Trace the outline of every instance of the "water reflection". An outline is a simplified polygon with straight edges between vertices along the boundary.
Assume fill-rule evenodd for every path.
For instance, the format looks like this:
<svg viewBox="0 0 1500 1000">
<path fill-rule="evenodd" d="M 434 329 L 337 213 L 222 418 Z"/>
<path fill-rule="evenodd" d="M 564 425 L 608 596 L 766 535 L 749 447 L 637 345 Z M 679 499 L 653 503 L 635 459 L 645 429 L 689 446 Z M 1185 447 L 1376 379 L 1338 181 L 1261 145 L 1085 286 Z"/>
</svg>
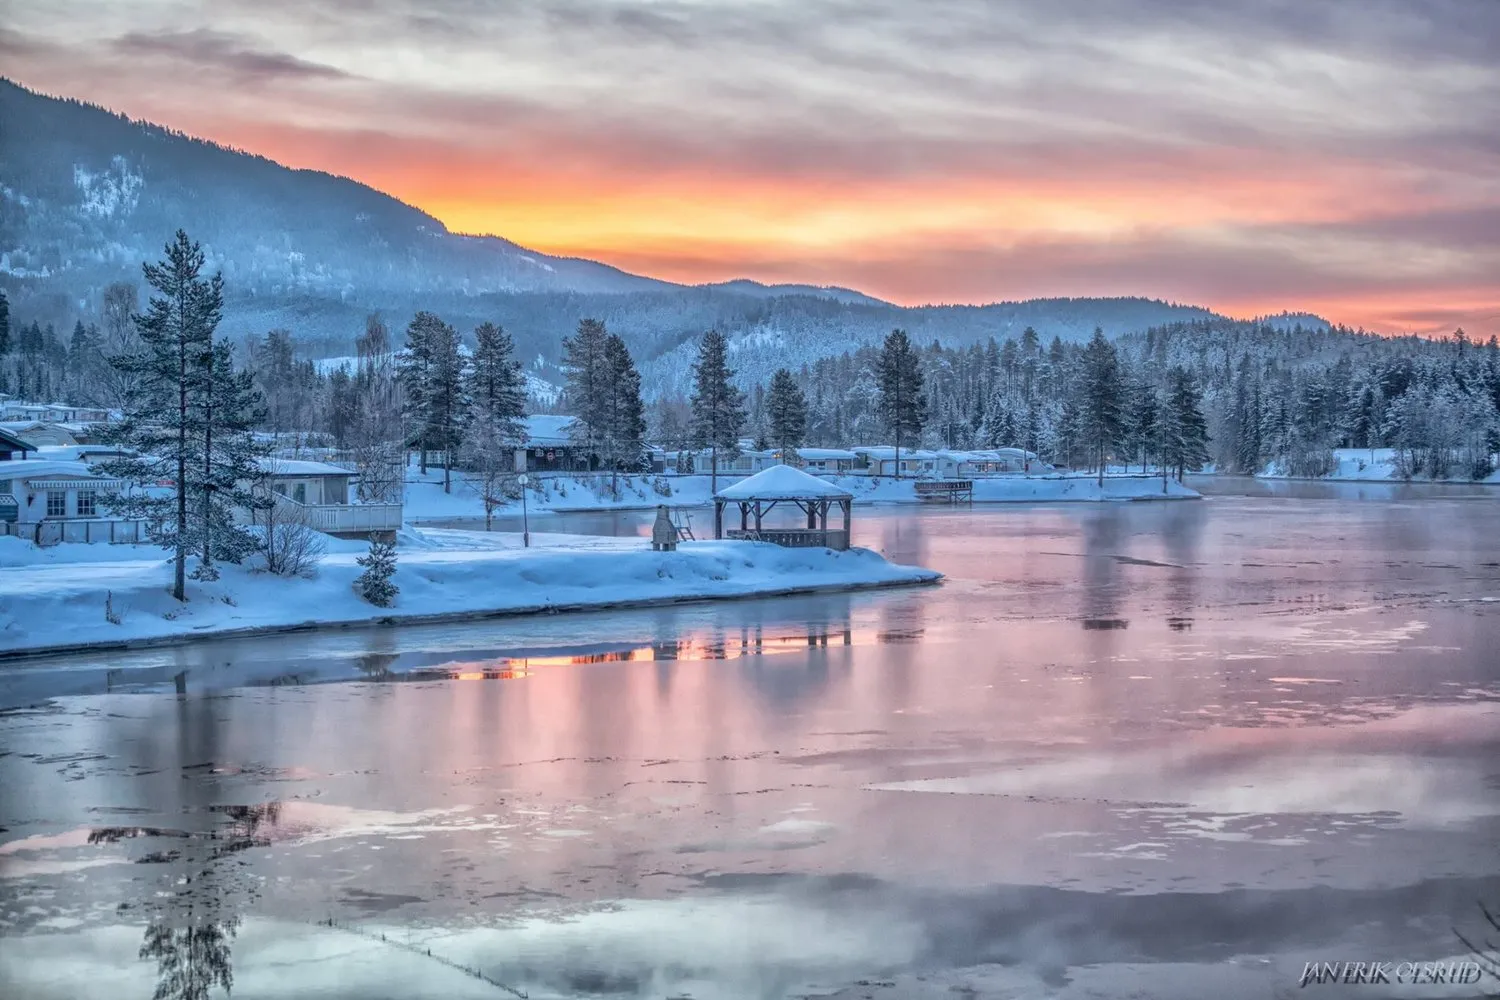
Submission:
<svg viewBox="0 0 1500 1000">
<path fill-rule="evenodd" d="M 89 830 L 88 844 L 118 844 L 124 841 L 169 839 L 173 846 L 148 850 L 135 859 L 137 864 L 164 865 L 162 877 L 147 883 L 150 890 L 138 904 L 148 918 L 137 958 L 157 965 L 153 1000 L 205 1000 L 214 990 L 233 991 L 232 945 L 241 925 L 240 911 L 252 893 L 249 885 L 227 861 L 240 852 L 271 843 L 268 831 L 278 823 L 282 807 L 277 801 L 251 805 L 214 805 L 207 807 L 208 829 L 195 831 L 144 827 L 102 827 Z"/>
</svg>

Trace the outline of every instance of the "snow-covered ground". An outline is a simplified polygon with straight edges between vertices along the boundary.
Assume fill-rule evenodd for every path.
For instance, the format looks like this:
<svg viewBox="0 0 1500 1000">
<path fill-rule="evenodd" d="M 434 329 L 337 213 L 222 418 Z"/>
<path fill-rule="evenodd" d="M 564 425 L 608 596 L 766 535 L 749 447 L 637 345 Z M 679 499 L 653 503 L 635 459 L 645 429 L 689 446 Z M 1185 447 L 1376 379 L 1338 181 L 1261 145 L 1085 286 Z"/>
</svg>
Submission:
<svg viewBox="0 0 1500 1000">
<path fill-rule="evenodd" d="M 1333 451 L 1336 464 L 1332 474 L 1321 478 L 1333 481 L 1397 481 L 1401 479 L 1396 467 L 1396 449 L 1380 448 L 1376 449 L 1337 449 Z M 1297 478 L 1290 475 L 1282 463 L 1272 462 L 1259 474 L 1263 478 Z M 1500 484 L 1500 470 L 1480 482 Z M 1449 481 L 1458 482 L 1469 482 L 1461 478 Z"/>
<path fill-rule="evenodd" d="M 400 591 L 394 607 L 385 610 L 366 603 L 352 590 L 365 544 L 331 539 L 315 579 L 283 578 L 244 567 L 224 566 L 221 580 L 206 585 L 189 580 L 189 601 L 183 605 L 170 596 L 171 565 L 157 547 L 66 544 L 41 549 L 22 539 L 0 537 L 0 655 L 23 650 L 201 636 L 242 630 L 277 629 L 490 614 L 539 612 L 931 582 L 941 575 L 921 568 L 894 565 L 869 550 L 788 549 L 760 542 L 688 542 L 672 553 L 651 552 L 645 539 L 532 534 L 532 548 L 523 549 L 518 535 L 410 528 L 399 538 L 396 583 Z M 120 623 L 106 620 L 106 601 Z"/>
<path fill-rule="evenodd" d="M 581 477 L 542 475 L 528 494 L 527 504 L 531 512 L 588 511 L 649 508 L 662 503 L 672 507 L 707 505 L 712 497 L 710 476 L 619 476 L 617 494 L 611 494 L 609 477 Z M 1197 498 L 1199 493 L 1170 479 L 1164 492 L 1161 478 L 1117 475 L 1106 478 L 1102 489 L 1091 476 L 1009 476 L 974 479 L 975 502 L 1023 502 L 1177 499 Z M 482 504 L 462 473 L 454 471 L 450 493 L 442 490 L 442 471 L 430 469 L 424 477 L 413 466 L 407 470 L 404 502 L 406 522 L 417 523 L 484 516 Z M 825 478 L 853 493 L 856 504 L 914 504 L 923 502 L 915 494 L 913 480 L 849 475 Z M 745 477 L 719 475 L 719 490 Z M 495 513 L 519 514 L 521 505 L 516 501 Z"/>
</svg>

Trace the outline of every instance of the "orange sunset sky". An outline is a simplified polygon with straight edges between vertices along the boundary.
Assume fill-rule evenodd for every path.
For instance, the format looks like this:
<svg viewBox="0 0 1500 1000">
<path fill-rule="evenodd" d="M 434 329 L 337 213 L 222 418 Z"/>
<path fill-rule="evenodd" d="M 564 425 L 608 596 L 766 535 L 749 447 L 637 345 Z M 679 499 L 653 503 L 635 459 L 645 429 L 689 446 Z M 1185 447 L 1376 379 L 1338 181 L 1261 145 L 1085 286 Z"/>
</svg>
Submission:
<svg viewBox="0 0 1500 1000">
<path fill-rule="evenodd" d="M 10 0 L 0 42 L 7 75 L 32 88 L 87 100 L 300 166 L 348 175 L 425 209 L 456 230 L 499 235 L 544 252 L 599 259 L 639 273 L 692 283 L 736 278 L 846 285 L 899 303 L 978 302 L 1046 296 L 1142 295 L 1198 304 L 1241 316 L 1295 309 L 1386 332 L 1500 331 L 1500 3 L 1489 0 L 1053 0 L 1017 3 L 908 0 L 566 0 L 505 3 L 480 0 L 128 0 Z"/>
</svg>

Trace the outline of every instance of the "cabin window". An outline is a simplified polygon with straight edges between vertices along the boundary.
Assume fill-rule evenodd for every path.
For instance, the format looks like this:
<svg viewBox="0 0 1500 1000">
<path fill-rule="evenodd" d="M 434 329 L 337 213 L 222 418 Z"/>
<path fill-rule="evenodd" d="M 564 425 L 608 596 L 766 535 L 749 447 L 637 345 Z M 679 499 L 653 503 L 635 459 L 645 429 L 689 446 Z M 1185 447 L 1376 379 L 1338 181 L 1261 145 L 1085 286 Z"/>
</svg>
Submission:
<svg viewBox="0 0 1500 1000">
<path fill-rule="evenodd" d="M 46 517 L 58 518 L 66 516 L 66 492 L 62 490 L 48 490 L 46 497 Z"/>
<path fill-rule="evenodd" d="M 78 492 L 77 503 L 77 513 L 79 517 L 94 517 L 96 512 L 96 491 L 86 490 Z"/>
<path fill-rule="evenodd" d="M 9 495 L 13 493 L 13 480 L 5 479 L 0 481 L 0 495 Z"/>
<path fill-rule="evenodd" d="M 306 504 L 306 498 L 307 488 L 305 483 L 297 483 L 293 489 L 293 498 L 296 503 L 302 504 Z"/>
</svg>

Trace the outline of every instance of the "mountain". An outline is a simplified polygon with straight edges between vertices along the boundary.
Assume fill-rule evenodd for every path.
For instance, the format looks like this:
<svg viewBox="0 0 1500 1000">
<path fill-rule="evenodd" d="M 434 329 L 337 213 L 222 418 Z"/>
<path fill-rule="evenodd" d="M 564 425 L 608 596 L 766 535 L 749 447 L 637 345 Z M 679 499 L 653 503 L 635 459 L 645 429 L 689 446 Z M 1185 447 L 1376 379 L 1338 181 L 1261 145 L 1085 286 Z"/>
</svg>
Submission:
<svg viewBox="0 0 1500 1000">
<path fill-rule="evenodd" d="M 769 285 L 749 279 L 737 279 L 723 282 L 702 284 L 693 287 L 710 290 L 722 291 L 762 298 L 770 298 L 790 295 L 815 297 L 853 304 L 891 305 L 884 301 L 854 290 L 833 286 L 818 286 L 786 283 Z"/>
<path fill-rule="evenodd" d="M 212 268 L 222 269 L 226 282 L 225 334 L 239 338 L 277 328 L 290 329 L 309 358 L 347 355 L 369 312 L 380 311 L 397 332 L 418 308 L 434 311 L 466 333 L 487 319 L 505 325 L 536 378 L 556 383 L 561 340 L 586 316 L 598 317 L 628 341 L 650 394 L 683 392 L 688 384 L 696 339 L 709 327 L 726 332 L 742 384 L 762 383 L 772 372 L 875 343 L 893 328 L 904 328 L 919 342 L 961 346 L 1034 328 L 1045 339 L 1086 339 L 1097 326 L 1113 336 L 1169 323 L 1214 318 L 1207 309 L 1140 298 L 1034 300 L 978 306 L 900 307 L 845 288 L 735 281 L 693 287 L 634 275 L 598 262 L 540 254 L 498 237 L 459 235 L 415 207 L 347 178 L 287 166 L 79 102 L 43 96 L 0 78 L 0 279 L 16 321 L 37 320 L 67 330 L 77 318 L 94 319 L 104 286 L 115 280 L 140 281 L 140 264 L 160 257 L 162 246 L 179 227 L 203 243 Z"/>
<path fill-rule="evenodd" d="M 291 169 L 264 158 L 189 137 L 150 123 L 135 122 L 91 105 L 41 96 L 0 80 L 0 121 L 4 122 L 0 193 L 6 209 L 0 219 L 0 268 L 27 287 L 33 280 L 84 288 L 138 270 L 141 260 L 158 257 L 162 244 L 181 226 L 204 244 L 234 294 L 247 297 L 292 293 L 340 298 L 372 293 L 499 293 L 525 291 L 618 292 L 666 287 L 665 283 L 627 273 L 597 262 L 548 256 L 496 237 L 455 234 L 430 215 L 358 182 L 316 171 Z"/>
</svg>

